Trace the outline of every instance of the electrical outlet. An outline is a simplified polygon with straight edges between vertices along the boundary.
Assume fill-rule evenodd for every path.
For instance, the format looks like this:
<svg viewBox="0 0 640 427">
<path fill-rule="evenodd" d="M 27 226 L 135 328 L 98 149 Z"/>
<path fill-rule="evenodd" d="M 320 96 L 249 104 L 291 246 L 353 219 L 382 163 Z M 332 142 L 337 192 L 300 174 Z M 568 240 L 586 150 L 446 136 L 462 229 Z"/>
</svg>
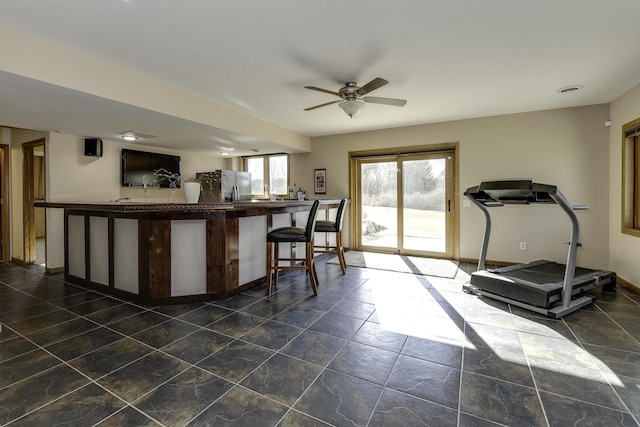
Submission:
<svg viewBox="0 0 640 427">
<path fill-rule="evenodd" d="M 525 251 L 527 250 L 527 243 L 525 242 L 520 242 L 520 250 Z"/>
</svg>

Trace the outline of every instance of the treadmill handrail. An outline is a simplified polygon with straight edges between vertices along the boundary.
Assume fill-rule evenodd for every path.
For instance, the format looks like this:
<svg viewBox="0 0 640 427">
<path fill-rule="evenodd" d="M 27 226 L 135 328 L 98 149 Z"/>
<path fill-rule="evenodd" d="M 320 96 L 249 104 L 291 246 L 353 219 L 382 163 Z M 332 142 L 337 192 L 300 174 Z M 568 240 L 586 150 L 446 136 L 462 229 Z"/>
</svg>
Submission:
<svg viewBox="0 0 640 427">
<path fill-rule="evenodd" d="M 550 195 L 569 217 L 571 224 L 571 238 L 570 240 L 564 279 L 562 295 L 562 306 L 566 308 L 570 305 L 572 294 L 572 285 L 575 272 L 575 267 L 577 255 L 577 250 L 580 245 L 579 240 L 579 222 L 574 210 L 560 190 L 557 190 L 556 194 Z"/>
<path fill-rule="evenodd" d="M 484 215 L 485 219 L 485 229 L 483 238 L 482 243 L 480 257 L 478 263 L 478 270 L 485 270 L 486 259 L 488 248 L 491 231 L 491 219 L 489 211 L 487 207 L 474 198 L 469 195 L 467 195 L 470 200 L 477 206 L 480 208 Z"/>
</svg>

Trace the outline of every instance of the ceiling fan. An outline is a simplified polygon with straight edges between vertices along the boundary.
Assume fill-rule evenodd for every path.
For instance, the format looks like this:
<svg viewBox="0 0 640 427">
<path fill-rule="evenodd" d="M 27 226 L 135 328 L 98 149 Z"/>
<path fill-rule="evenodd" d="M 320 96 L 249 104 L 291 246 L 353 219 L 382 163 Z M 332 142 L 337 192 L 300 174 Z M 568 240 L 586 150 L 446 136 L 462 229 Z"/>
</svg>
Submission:
<svg viewBox="0 0 640 427">
<path fill-rule="evenodd" d="M 318 91 L 331 94 L 339 97 L 340 99 L 304 109 L 304 111 L 308 111 L 333 104 L 338 103 L 340 108 L 344 110 L 346 114 L 352 118 L 363 107 L 365 102 L 397 106 L 404 106 L 407 101 L 403 99 L 365 96 L 364 95 L 389 83 L 387 80 L 378 77 L 363 86 L 359 87 L 356 82 L 351 81 L 346 83 L 344 87 L 337 92 L 313 86 L 305 86 L 306 89 Z"/>
</svg>

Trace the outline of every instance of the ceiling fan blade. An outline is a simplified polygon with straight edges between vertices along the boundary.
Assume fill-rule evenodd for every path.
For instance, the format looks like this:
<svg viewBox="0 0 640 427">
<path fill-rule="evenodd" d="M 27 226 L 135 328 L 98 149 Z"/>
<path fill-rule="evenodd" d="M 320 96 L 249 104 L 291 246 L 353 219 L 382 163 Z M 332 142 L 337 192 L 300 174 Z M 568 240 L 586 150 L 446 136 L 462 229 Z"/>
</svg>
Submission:
<svg viewBox="0 0 640 427">
<path fill-rule="evenodd" d="M 325 103 L 311 107 L 304 109 L 304 111 L 308 111 L 322 107 L 337 103 L 338 103 L 344 100 L 340 99 L 338 100 L 337 100 Z"/>
<path fill-rule="evenodd" d="M 366 102 L 382 104 L 396 106 L 402 106 L 406 105 L 407 101 L 403 99 L 390 98 L 380 97 L 365 97 L 361 99 Z"/>
<path fill-rule="evenodd" d="M 320 88 L 313 86 L 305 86 L 306 89 L 308 89 L 322 92 L 334 95 L 340 97 L 342 96 L 337 92 L 332 91 L 321 88 Z"/>
<path fill-rule="evenodd" d="M 368 83 L 358 89 L 357 94 L 360 96 L 364 95 L 389 83 L 387 80 L 377 77 Z"/>
</svg>

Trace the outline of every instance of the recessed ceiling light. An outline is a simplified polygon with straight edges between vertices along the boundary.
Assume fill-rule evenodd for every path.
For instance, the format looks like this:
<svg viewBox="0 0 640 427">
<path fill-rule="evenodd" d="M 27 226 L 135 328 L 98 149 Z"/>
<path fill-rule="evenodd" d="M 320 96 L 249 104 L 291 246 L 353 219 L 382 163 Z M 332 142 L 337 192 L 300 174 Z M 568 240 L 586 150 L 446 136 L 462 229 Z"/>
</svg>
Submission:
<svg viewBox="0 0 640 427">
<path fill-rule="evenodd" d="M 563 87 L 557 90 L 558 93 L 568 93 L 578 91 L 580 90 L 585 86 L 581 85 L 573 85 L 569 86 Z"/>
<path fill-rule="evenodd" d="M 230 153 L 226 151 L 224 151 L 220 152 L 220 155 L 223 156 L 229 156 L 230 154 Z"/>
<path fill-rule="evenodd" d="M 148 139 L 157 137 L 157 135 L 147 134 L 142 132 L 134 131 L 124 131 L 126 132 L 121 132 L 119 135 L 124 139 L 128 141 L 134 141 L 138 139 Z"/>
</svg>

